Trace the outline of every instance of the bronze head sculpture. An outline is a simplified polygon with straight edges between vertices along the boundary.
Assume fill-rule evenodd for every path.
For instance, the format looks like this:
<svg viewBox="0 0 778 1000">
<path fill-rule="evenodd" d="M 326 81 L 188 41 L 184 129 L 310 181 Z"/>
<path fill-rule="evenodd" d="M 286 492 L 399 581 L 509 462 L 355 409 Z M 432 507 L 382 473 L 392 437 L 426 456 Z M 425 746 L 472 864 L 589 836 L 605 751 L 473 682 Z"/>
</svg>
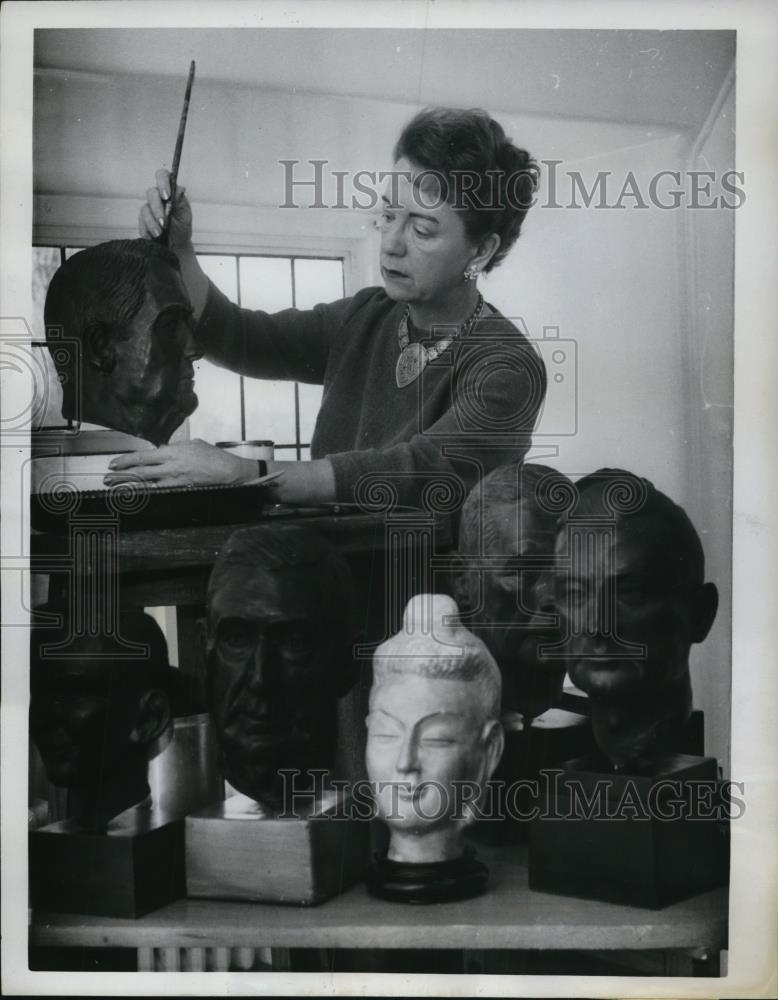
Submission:
<svg viewBox="0 0 778 1000">
<path fill-rule="evenodd" d="M 313 772 L 331 769 L 335 755 L 337 731 L 337 699 L 345 695 L 355 681 L 352 653 L 354 636 L 352 582 L 343 557 L 314 532 L 299 526 L 263 525 L 234 531 L 219 553 L 209 581 L 207 597 L 206 678 L 207 700 L 222 752 L 226 777 L 232 786 L 273 813 L 287 804 L 291 784 L 280 771 L 299 771 L 293 787 L 302 788 Z"/>
<path fill-rule="evenodd" d="M 183 283 L 177 256 L 150 240 L 115 240 L 82 250 L 64 262 L 52 278 L 47 293 L 44 312 L 47 342 L 63 388 L 62 417 L 94 423 L 148 440 L 155 445 L 167 443 L 172 433 L 196 408 L 193 361 L 202 355 L 194 342 L 191 304 Z"/>
<path fill-rule="evenodd" d="M 651 754 L 668 750 L 690 716 L 692 699 L 689 671 L 690 645 L 704 641 L 712 625 L 719 603 L 715 584 L 704 581 L 704 556 L 699 537 L 685 512 L 646 480 L 619 469 L 602 469 L 576 482 L 577 499 L 560 530 L 557 543 L 556 602 L 566 634 L 562 650 L 572 682 L 589 696 L 595 739 L 604 754 L 617 769 L 638 769 Z"/>
<path fill-rule="evenodd" d="M 558 497 L 573 487 L 566 476 L 544 465 L 513 463 L 492 470 L 472 489 L 461 511 L 457 565 L 454 575 L 454 592 L 466 625 L 482 639 L 497 662 L 502 675 L 503 711 L 518 712 L 528 721 L 559 702 L 564 678 L 564 665 L 543 653 L 542 646 L 561 640 L 552 600 L 554 548 L 559 515 Z"/>
<path fill-rule="evenodd" d="M 101 833 L 113 817 L 148 797 L 147 767 L 150 746 L 170 727 L 169 672 L 166 641 L 156 621 L 144 612 L 120 612 L 117 631 L 71 637 L 66 614 L 60 627 L 33 627 L 31 634 L 31 676 L 30 730 L 51 784 L 68 789 L 68 808 L 78 828 Z"/>
<path fill-rule="evenodd" d="M 458 609 L 451 596 L 423 594 L 410 598 L 400 632 L 377 647 L 367 721 L 366 763 L 370 781 L 373 782 L 379 815 L 388 825 L 391 837 L 386 862 L 374 872 L 371 889 L 380 891 L 381 881 L 403 880 L 404 871 L 417 887 L 425 881 L 426 870 L 432 881 L 431 892 L 442 871 L 440 865 L 446 866 L 445 881 L 461 879 L 466 891 L 476 875 L 464 849 L 463 834 L 504 749 L 500 720 L 500 671 L 482 641 L 460 625 Z M 480 877 L 475 877 L 476 891 L 483 891 Z"/>
</svg>

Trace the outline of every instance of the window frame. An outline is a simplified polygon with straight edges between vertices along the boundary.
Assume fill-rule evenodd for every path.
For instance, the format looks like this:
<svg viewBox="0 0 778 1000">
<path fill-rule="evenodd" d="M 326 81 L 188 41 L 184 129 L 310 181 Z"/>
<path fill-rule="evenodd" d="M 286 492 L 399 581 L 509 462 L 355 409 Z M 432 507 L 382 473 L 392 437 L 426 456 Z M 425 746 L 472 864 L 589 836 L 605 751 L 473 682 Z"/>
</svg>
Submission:
<svg viewBox="0 0 778 1000">
<path fill-rule="evenodd" d="M 341 260 L 343 272 L 343 297 L 351 296 L 364 283 L 359 280 L 365 277 L 370 229 L 360 225 L 360 235 L 340 236 L 259 232 L 255 233 L 205 230 L 195 244 L 195 254 L 241 257 L 281 257 L 288 260 L 303 259 Z M 129 238 L 125 227 L 82 224 L 63 225 L 53 221 L 33 224 L 31 247 L 59 248 L 62 260 L 67 248 L 86 248 L 108 240 Z M 302 450 L 310 448 L 310 443 L 300 440 L 300 411 L 299 386 L 294 382 L 294 420 L 296 442 L 277 444 L 278 449 L 294 450 L 296 461 L 302 460 Z M 84 201 L 88 210 L 85 215 L 93 215 L 98 199 L 69 199 L 56 197 L 36 200 L 36 208 L 45 208 L 45 202 L 53 201 L 55 219 L 65 204 Z M 241 404 L 241 437 L 245 437 L 244 377 L 239 375 Z M 267 209 L 259 208 L 258 223 L 267 225 Z M 189 419 L 181 428 L 185 439 L 189 438 Z M 291 268 L 294 296 L 294 266 L 292 262 Z M 229 206 L 228 215 L 232 216 L 235 206 Z M 126 201 L 124 209 L 119 215 L 126 215 Z"/>
</svg>

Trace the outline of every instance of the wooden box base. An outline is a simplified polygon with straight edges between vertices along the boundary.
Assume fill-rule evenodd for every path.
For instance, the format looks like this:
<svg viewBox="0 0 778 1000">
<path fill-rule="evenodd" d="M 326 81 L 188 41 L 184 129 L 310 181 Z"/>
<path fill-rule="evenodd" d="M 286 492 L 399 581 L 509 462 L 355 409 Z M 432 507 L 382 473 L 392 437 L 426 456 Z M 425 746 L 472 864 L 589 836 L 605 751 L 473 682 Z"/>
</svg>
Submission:
<svg viewBox="0 0 778 1000">
<path fill-rule="evenodd" d="M 169 821 L 167 815 L 147 810 L 130 810 L 111 822 L 105 833 L 86 833 L 75 830 L 70 820 L 51 824 L 29 834 L 29 874 L 30 901 L 33 908 L 115 917 L 135 918 L 183 896 L 185 892 L 184 821 Z"/>
<path fill-rule="evenodd" d="M 220 898 L 304 905 L 313 905 L 337 894 L 364 876 L 369 856 L 369 824 L 364 820 L 345 818 L 349 803 L 336 802 L 322 811 L 315 811 L 305 818 L 267 818 L 252 813 L 250 804 L 245 814 L 237 813 L 228 800 L 186 817 L 187 896 L 193 897 Z"/>
<path fill-rule="evenodd" d="M 710 817 L 719 805 L 716 759 L 676 754 L 659 759 L 649 775 L 609 774 L 594 756 L 565 763 L 547 810 L 530 825 L 529 884 L 531 889 L 658 909 L 671 902 L 726 882 L 728 874 L 725 822 Z"/>
</svg>

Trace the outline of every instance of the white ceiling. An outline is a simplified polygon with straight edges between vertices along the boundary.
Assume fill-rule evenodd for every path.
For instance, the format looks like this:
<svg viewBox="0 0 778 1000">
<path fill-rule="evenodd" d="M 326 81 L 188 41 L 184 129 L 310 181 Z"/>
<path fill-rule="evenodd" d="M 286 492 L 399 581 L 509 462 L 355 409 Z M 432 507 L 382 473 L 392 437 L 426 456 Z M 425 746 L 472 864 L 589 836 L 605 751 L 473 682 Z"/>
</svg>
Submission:
<svg viewBox="0 0 778 1000">
<path fill-rule="evenodd" d="M 36 31 L 35 66 L 115 74 L 178 75 L 184 82 L 190 59 L 197 59 L 197 77 L 246 85 L 368 97 L 415 105 L 432 103 L 480 107 L 514 114 L 663 125 L 697 134 L 735 58 L 735 33 L 719 31 L 488 30 L 452 29 L 412 30 L 374 29 L 77 29 Z"/>
</svg>

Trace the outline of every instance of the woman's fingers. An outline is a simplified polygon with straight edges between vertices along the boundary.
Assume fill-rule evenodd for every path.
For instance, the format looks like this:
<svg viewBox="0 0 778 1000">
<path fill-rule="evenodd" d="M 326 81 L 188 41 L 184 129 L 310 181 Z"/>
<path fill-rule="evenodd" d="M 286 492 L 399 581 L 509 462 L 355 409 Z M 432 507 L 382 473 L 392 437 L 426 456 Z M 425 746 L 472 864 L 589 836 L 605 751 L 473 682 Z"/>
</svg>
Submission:
<svg viewBox="0 0 778 1000">
<path fill-rule="evenodd" d="M 137 485 L 143 484 L 155 487 L 170 487 L 193 486 L 193 477 L 183 470 L 176 469 L 170 465 L 159 465 L 157 466 L 148 466 L 127 470 L 120 470 L 107 474 L 104 478 L 104 485 L 110 487 L 125 483 L 131 483 Z"/>
<path fill-rule="evenodd" d="M 170 194 L 170 173 L 166 168 L 161 168 L 155 172 L 155 180 L 157 189 L 162 199 L 165 201 L 169 200 Z"/>
<path fill-rule="evenodd" d="M 139 223 L 138 228 L 140 236 L 144 238 L 154 238 L 160 235 L 161 231 L 160 225 L 148 204 L 142 204 L 139 214 Z"/>
<path fill-rule="evenodd" d="M 159 448 L 120 455 L 113 459 L 104 480 L 106 486 L 128 481 L 152 483 L 156 486 L 182 486 L 224 484 L 233 484 L 250 481 L 257 476 L 257 467 L 255 462 L 239 458 L 198 439 L 193 441 L 160 446 Z"/>
<path fill-rule="evenodd" d="M 123 470 L 138 466 L 157 465 L 163 464 L 169 459 L 170 454 L 167 446 L 162 446 L 158 448 L 121 454 L 115 457 L 109 464 L 109 470 Z"/>
<path fill-rule="evenodd" d="M 161 224 L 164 224 L 165 218 L 165 205 L 156 187 L 149 187 L 146 192 L 147 205 L 156 221 Z"/>
<path fill-rule="evenodd" d="M 169 248 L 174 250 L 186 247 L 191 242 L 192 230 L 192 215 L 190 206 L 183 186 L 178 185 L 175 193 L 175 197 L 171 202 L 171 178 L 169 170 L 161 169 L 155 173 L 155 185 L 146 189 L 146 200 L 139 210 L 138 228 L 140 236 L 146 238 L 157 238 L 167 226 L 169 230 L 168 243 Z"/>
<path fill-rule="evenodd" d="M 194 484 L 191 479 L 183 476 L 179 476 L 177 477 L 168 477 L 154 482 L 154 489 L 158 488 L 162 489 L 169 488 L 192 488 Z"/>
</svg>

